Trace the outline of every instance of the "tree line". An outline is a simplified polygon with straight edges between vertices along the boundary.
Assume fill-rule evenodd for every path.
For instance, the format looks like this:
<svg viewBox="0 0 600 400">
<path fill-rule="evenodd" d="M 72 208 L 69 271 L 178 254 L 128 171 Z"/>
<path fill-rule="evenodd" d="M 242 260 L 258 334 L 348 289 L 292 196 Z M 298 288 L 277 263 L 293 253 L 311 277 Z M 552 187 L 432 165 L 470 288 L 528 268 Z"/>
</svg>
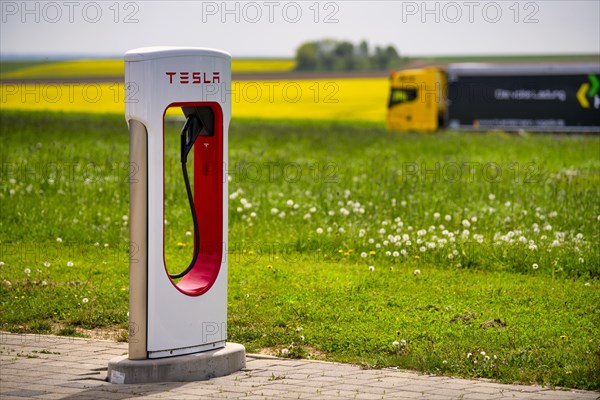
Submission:
<svg viewBox="0 0 600 400">
<path fill-rule="evenodd" d="M 348 41 L 341 41 L 330 39 L 325 39 L 321 40 L 305 42 L 296 49 L 296 70 L 301 71 L 351 71 L 384 70 L 397 68 L 402 65 L 403 61 L 395 47 L 391 45 L 384 47 L 376 46 L 372 51 L 369 45 L 364 39 L 357 46 Z"/>
</svg>

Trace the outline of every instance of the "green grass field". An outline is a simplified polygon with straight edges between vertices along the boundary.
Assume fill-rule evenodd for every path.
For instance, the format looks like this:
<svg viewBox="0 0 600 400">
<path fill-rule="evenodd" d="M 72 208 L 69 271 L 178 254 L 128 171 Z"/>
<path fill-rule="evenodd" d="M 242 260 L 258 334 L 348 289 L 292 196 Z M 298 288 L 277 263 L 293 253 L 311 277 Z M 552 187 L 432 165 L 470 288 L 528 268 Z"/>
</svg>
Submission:
<svg viewBox="0 0 600 400">
<path fill-rule="evenodd" d="M 376 367 L 395 366 L 431 373 L 600 390 L 600 202 L 600 140 L 597 136 L 521 135 L 442 132 L 436 135 L 389 134 L 376 124 L 234 121 L 230 128 L 229 175 L 229 340 L 243 343 L 251 353 L 263 350 L 290 357 L 315 357 Z M 0 113 L 2 172 L 0 179 L 0 330 L 79 335 L 89 330 L 114 332 L 127 326 L 128 272 L 128 140 L 126 124 L 121 116 L 4 111 Z M 167 257 L 173 266 L 190 258 L 192 222 L 188 214 L 177 157 L 178 145 L 172 145 L 166 154 Z M 180 123 L 167 123 L 168 139 L 176 141 Z"/>
</svg>

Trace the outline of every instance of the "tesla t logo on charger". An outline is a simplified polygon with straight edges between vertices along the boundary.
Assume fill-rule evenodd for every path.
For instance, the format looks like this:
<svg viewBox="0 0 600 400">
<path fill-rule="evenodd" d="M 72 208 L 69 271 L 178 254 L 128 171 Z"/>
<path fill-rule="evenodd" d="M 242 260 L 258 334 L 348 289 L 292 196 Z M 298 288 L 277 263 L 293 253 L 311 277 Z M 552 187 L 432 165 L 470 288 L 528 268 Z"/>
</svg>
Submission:
<svg viewBox="0 0 600 400">
<path fill-rule="evenodd" d="M 196 72 L 164 72 L 169 78 L 169 84 L 201 84 L 216 83 L 220 83 L 220 72 L 215 71 L 211 73 L 195 71 Z"/>
</svg>

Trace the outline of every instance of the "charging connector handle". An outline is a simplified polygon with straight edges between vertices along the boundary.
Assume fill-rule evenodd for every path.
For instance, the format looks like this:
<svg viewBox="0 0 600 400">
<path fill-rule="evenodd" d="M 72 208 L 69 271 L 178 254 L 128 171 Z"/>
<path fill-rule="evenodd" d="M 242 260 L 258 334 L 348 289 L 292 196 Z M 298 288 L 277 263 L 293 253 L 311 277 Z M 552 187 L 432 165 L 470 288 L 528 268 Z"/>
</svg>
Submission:
<svg viewBox="0 0 600 400">
<path fill-rule="evenodd" d="M 196 114 L 192 113 L 187 116 L 186 122 L 183 127 L 181 133 L 181 155 L 182 171 L 185 183 L 187 195 L 194 226 L 194 251 L 192 260 L 185 270 L 177 274 L 169 274 L 171 279 L 178 279 L 183 277 L 191 271 L 196 263 L 200 249 L 200 241 L 199 228 L 194 201 L 188 174 L 187 169 L 187 157 L 200 133 L 203 128 L 203 123 Z"/>
</svg>

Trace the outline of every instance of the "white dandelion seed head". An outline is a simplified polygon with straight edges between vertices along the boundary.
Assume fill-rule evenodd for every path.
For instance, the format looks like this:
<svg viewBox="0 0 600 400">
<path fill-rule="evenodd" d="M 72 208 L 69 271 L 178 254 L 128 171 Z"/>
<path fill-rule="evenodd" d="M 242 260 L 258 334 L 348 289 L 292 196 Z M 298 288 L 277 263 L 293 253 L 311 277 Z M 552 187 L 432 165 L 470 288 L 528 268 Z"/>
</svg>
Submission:
<svg viewBox="0 0 600 400">
<path fill-rule="evenodd" d="M 392 342 L 392 346 L 395 347 L 397 347 L 401 344 L 397 341 L 393 341 L 395 342 Z"/>
<path fill-rule="evenodd" d="M 440 217 L 440 213 L 436 212 L 433 214 L 433 218 L 435 219 L 439 219 Z"/>
<path fill-rule="evenodd" d="M 374 271 L 375 269 L 375 267 L 374 266 L 370 266 L 368 267 L 369 271 Z"/>
<path fill-rule="evenodd" d="M 286 202 L 286 205 L 289 207 L 293 207 L 294 203 L 294 201 L 290 199 L 289 198 Z"/>
<path fill-rule="evenodd" d="M 74 263 L 72 261 L 68 261 L 67 264 L 68 267 L 73 267 Z"/>
<path fill-rule="evenodd" d="M 495 200 L 496 197 L 495 194 L 491 193 L 488 195 L 488 199 L 491 201 Z"/>
<path fill-rule="evenodd" d="M 29 275 L 31 272 L 32 271 L 28 268 L 25 268 L 24 271 L 25 274 Z"/>
<path fill-rule="evenodd" d="M 363 258 L 366 258 L 367 257 L 367 253 L 365 252 L 361 252 L 360 256 Z"/>
<path fill-rule="evenodd" d="M 84 304 L 89 302 L 89 299 L 87 298 L 83 298 L 82 300 L 82 304 L 83 302 Z"/>
<path fill-rule="evenodd" d="M 446 220 L 444 221 L 451 221 L 451 215 L 445 215 L 444 219 Z"/>
<path fill-rule="evenodd" d="M 318 234 L 322 234 L 323 233 L 323 229 L 319 227 L 319 228 L 316 229 L 316 233 Z"/>
<path fill-rule="evenodd" d="M 62 241 L 62 238 L 58 237 L 56 238 L 56 242 L 61 243 L 62 243 L 63 239 Z"/>
<path fill-rule="evenodd" d="M 532 266 L 533 269 L 536 270 L 540 267 L 539 266 L 537 263 L 533 263 Z"/>
<path fill-rule="evenodd" d="M 413 275 L 420 275 L 421 273 L 421 271 L 419 269 L 415 269 L 413 273 Z"/>
</svg>

